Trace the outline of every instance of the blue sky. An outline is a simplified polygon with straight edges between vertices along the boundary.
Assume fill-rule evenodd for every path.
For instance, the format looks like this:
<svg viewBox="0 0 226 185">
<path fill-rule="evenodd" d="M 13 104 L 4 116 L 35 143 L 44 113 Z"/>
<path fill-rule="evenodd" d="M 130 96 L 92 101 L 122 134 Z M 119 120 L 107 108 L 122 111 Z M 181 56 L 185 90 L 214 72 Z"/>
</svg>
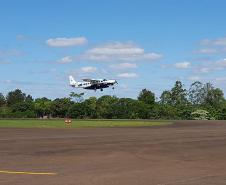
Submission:
<svg viewBox="0 0 226 185">
<path fill-rule="evenodd" d="M 35 1 L 27 0 L 14 1 L 10 0 L 0 0 L 0 92 L 5 94 L 9 91 L 18 88 L 32 95 L 36 98 L 45 96 L 49 98 L 66 97 L 71 91 L 84 92 L 84 90 L 71 89 L 68 85 L 68 75 L 73 75 L 78 81 L 84 78 L 108 78 L 117 79 L 119 83 L 115 90 L 107 89 L 102 92 L 85 91 L 86 97 L 93 96 L 99 96 L 107 94 L 122 97 L 129 97 L 136 98 L 142 87 L 152 90 L 158 97 L 163 90 L 171 88 L 176 80 L 181 80 L 187 89 L 193 81 L 210 82 L 226 91 L 226 15 L 225 11 L 226 1 L 222 0 L 135 0 L 131 1 L 127 0 L 98 0 L 94 1 L 82 0 L 68 0 L 64 1 L 44 0 Z"/>
</svg>

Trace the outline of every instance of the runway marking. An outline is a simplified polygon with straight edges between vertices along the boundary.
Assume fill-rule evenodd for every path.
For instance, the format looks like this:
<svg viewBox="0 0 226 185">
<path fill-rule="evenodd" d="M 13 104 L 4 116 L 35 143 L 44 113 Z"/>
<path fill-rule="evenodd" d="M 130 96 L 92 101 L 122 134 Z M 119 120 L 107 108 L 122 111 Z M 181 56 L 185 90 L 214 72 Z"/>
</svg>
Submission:
<svg viewBox="0 0 226 185">
<path fill-rule="evenodd" d="M 11 174 L 18 174 L 33 175 L 57 175 L 57 173 L 43 172 L 32 172 L 18 171 L 0 171 L 0 173 Z"/>
</svg>

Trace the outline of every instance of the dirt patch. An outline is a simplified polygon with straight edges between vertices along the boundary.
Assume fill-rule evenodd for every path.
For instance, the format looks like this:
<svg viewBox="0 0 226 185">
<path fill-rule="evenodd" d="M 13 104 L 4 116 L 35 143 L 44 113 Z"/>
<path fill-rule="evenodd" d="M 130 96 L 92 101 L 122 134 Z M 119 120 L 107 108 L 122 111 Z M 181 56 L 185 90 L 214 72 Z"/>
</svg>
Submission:
<svg viewBox="0 0 226 185">
<path fill-rule="evenodd" d="M 42 184 L 55 185 L 72 185 L 76 184 L 83 185 L 142 185 L 146 184 L 157 185 L 220 185 L 226 184 L 226 122 L 222 121 L 205 121 L 201 122 L 195 121 L 178 121 L 173 125 L 160 127 L 130 128 L 97 128 L 75 129 L 18 129 L 0 128 L 0 170 L 43 172 L 53 172 L 58 174 L 54 176 L 8 174 L 0 173 L 0 185 L 38 185 Z"/>
</svg>

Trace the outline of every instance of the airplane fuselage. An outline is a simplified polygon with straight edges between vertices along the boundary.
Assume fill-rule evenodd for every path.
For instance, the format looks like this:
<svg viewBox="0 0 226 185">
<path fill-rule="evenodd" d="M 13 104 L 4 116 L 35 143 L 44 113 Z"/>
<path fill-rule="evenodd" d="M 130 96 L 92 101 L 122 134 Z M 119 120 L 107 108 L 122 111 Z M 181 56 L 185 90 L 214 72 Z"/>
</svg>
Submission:
<svg viewBox="0 0 226 185">
<path fill-rule="evenodd" d="M 74 81 L 73 77 L 68 78 L 70 79 L 70 86 L 77 88 L 81 88 L 89 90 L 95 90 L 100 89 L 101 91 L 105 88 L 107 88 L 111 86 L 113 86 L 118 82 L 115 80 L 97 79 L 84 79 L 84 82 L 78 82 Z M 114 90 L 114 87 L 113 88 Z"/>
<path fill-rule="evenodd" d="M 93 85 L 92 85 L 88 87 L 84 87 L 84 89 L 88 89 L 93 90 L 100 89 L 107 88 L 113 85 L 114 84 L 95 84 Z"/>
</svg>

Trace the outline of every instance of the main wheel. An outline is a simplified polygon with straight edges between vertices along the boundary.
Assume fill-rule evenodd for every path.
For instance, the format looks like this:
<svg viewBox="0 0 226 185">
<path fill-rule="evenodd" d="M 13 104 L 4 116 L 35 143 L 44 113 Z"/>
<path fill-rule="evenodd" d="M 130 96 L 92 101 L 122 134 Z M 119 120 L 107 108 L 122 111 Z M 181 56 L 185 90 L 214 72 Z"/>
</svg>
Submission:
<svg viewBox="0 0 226 185">
<path fill-rule="evenodd" d="M 103 89 L 100 90 L 103 91 Z"/>
</svg>

